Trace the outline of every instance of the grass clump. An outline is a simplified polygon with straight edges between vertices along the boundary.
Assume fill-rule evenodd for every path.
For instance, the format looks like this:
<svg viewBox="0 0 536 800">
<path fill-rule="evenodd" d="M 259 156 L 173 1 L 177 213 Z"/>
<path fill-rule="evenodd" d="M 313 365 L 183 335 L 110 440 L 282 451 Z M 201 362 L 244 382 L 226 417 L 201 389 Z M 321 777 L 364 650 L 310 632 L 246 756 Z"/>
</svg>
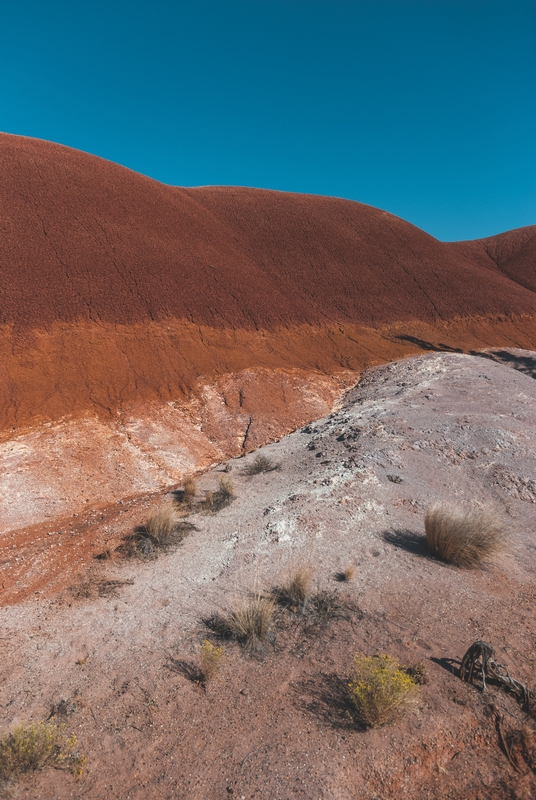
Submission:
<svg viewBox="0 0 536 800">
<path fill-rule="evenodd" d="M 379 727 L 396 721 L 415 701 L 417 689 L 416 681 L 401 667 L 397 660 L 387 655 L 363 656 L 356 654 L 354 658 L 353 669 L 348 685 L 351 699 L 355 707 L 356 718 L 360 724 L 369 727 Z"/>
<path fill-rule="evenodd" d="M 199 505 L 202 511 L 212 514 L 216 513 L 229 505 L 235 497 L 234 492 L 234 488 L 232 480 L 226 476 L 221 476 L 219 482 L 219 488 L 215 491 L 207 492 L 204 501 Z"/>
<path fill-rule="evenodd" d="M 313 567 L 309 564 L 304 564 L 296 567 L 290 571 L 286 579 L 282 581 L 275 591 L 276 598 L 278 603 L 295 612 L 303 611 L 311 592 L 312 577 L 314 572 Z"/>
<path fill-rule="evenodd" d="M 228 637 L 237 640 L 248 652 L 255 652 L 258 648 L 260 643 L 269 638 L 273 628 L 275 600 L 259 592 L 252 597 L 239 600 L 233 604 L 228 615 L 220 622 L 220 632 Z"/>
<path fill-rule="evenodd" d="M 500 515 L 495 511 L 478 510 L 466 511 L 449 505 L 438 505 L 428 508 L 425 517 L 425 529 L 427 544 L 432 555 L 445 562 L 462 568 L 474 568 L 503 550 L 506 544 L 505 527 Z"/>
<path fill-rule="evenodd" d="M 214 645 L 206 639 L 201 646 L 200 659 L 203 683 L 206 683 L 214 677 L 221 667 L 223 659 L 223 651 L 221 647 Z"/>
<path fill-rule="evenodd" d="M 279 470 L 281 469 L 281 463 L 275 462 L 270 458 L 260 454 L 255 457 L 253 461 L 245 467 L 244 474 L 248 476 L 254 476 L 263 473 Z"/>
<path fill-rule="evenodd" d="M 254 644 L 267 638 L 272 626 L 274 610 L 274 601 L 258 593 L 255 597 L 237 603 L 232 609 L 227 619 L 227 623 L 232 634 L 239 641 L 246 643 Z"/>
<path fill-rule="evenodd" d="M 332 620 L 350 620 L 352 614 L 362 614 L 358 608 L 348 603 L 342 602 L 337 592 L 327 590 L 323 590 L 310 595 L 306 602 L 303 612 L 304 620 L 307 628 L 325 628 Z"/>
<path fill-rule="evenodd" d="M 342 582 L 350 582 L 354 578 L 356 569 L 355 565 L 351 564 L 336 574 L 337 581 Z"/>
<path fill-rule="evenodd" d="M 151 515 L 144 524 L 135 529 L 133 533 L 126 537 L 124 549 L 129 556 L 155 556 L 158 551 L 167 549 L 180 543 L 195 526 L 181 519 L 173 502 L 168 502 Z"/>
<path fill-rule="evenodd" d="M 87 759 L 76 750 L 77 740 L 76 736 L 65 737 L 58 726 L 52 723 L 43 721 L 38 723 L 22 724 L 14 728 L 12 732 L 0 739 L 0 779 L 6 781 L 15 779 L 24 773 L 51 767 L 68 769 L 74 776 L 81 776 Z"/>
<path fill-rule="evenodd" d="M 193 477 L 184 479 L 183 488 L 175 492 L 176 503 L 183 508 L 190 508 L 193 506 L 197 493 L 197 483 Z"/>
</svg>

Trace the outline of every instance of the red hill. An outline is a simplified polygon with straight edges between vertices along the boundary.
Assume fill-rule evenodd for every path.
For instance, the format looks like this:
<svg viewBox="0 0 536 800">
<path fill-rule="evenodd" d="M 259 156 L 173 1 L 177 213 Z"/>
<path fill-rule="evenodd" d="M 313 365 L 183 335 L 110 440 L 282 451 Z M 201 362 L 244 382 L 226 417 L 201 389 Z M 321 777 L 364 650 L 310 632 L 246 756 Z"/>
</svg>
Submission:
<svg viewBox="0 0 536 800">
<path fill-rule="evenodd" d="M 215 187 L 185 189 L 164 185 L 99 158 L 52 143 L 2 134 L 0 138 L 0 180 L 3 206 L 0 258 L 2 389 L 0 400 L 1 427 L 95 410 L 108 413 L 131 403 L 171 399 L 191 393 L 200 377 L 206 380 L 247 368 L 295 369 L 333 374 L 415 351 L 417 339 L 460 348 L 491 345 L 536 346 L 535 226 L 477 242 L 445 244 L 387 212 L 346 200 L 251 189 Z"/>
</svg>

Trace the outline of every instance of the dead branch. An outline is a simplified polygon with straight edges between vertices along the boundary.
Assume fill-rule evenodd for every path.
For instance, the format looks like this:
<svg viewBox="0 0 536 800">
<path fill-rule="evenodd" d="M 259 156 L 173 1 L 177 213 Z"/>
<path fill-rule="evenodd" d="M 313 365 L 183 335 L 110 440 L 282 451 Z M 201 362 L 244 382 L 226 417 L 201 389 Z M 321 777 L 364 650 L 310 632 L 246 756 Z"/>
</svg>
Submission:
<svg viewBox="0 0 536 800">
<path fill-rule="evenodd" d="M 482 686 L 482 691 L 486 690 L 486 679 L 495 681 L 515 695 L 520 705 L 530 712 L 531 696 L 528 687 L 511 677 L 506 667 L 495 662 L 495 651 L 492 645 L 481 640 L 476 640 L 469 648 L 463 658 L 460 669 L 460 678 L 465 681 L 476 685 L 476 681 L 480 679 Z"/>
</svg>

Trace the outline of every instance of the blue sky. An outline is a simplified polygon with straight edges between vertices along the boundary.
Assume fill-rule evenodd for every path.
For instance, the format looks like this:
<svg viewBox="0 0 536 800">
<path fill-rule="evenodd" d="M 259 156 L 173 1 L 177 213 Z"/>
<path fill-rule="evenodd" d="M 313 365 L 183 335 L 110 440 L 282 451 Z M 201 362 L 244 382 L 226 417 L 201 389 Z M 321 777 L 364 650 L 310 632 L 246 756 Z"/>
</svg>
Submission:
<svg viewBox="0 0 536 800">
<path fill-rule="evenodd" d="M 166 183 L 181 185 L 242 185 L 344 197 L 387 209 L 443 240 L 475 238 L 536 222 L 536 3 L 532 0 L 205 0 L 173 1 L 22 0 L 4 3 L 0 12 L 0 130 L 51 140 L 107 158 Z"/>
</svg>

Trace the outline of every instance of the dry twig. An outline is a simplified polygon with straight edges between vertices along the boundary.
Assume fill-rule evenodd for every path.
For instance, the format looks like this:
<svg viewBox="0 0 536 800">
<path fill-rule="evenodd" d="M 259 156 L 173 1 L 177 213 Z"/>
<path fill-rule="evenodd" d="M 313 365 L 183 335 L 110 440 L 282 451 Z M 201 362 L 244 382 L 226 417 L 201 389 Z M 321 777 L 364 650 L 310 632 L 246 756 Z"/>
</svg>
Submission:
<svg viewBox="0 0 536 800">
<path fill-rule="evenodd" d="M 530 712 L 531 698 L 529 690 L 524 684 L 512 678 L 506 667 L 494 661 L 495 651 L 492 645 L 481 640 L 476 640 L 469 648 L 463 658 L 460 669 L 460 678 L 469 683 L 474 683 L 474 680 L 480 678 L 482 685 L 482 691 L 486 690 L 486 679 L 495 681 L 513 693 L 524 708 Z"/>
</svg>

